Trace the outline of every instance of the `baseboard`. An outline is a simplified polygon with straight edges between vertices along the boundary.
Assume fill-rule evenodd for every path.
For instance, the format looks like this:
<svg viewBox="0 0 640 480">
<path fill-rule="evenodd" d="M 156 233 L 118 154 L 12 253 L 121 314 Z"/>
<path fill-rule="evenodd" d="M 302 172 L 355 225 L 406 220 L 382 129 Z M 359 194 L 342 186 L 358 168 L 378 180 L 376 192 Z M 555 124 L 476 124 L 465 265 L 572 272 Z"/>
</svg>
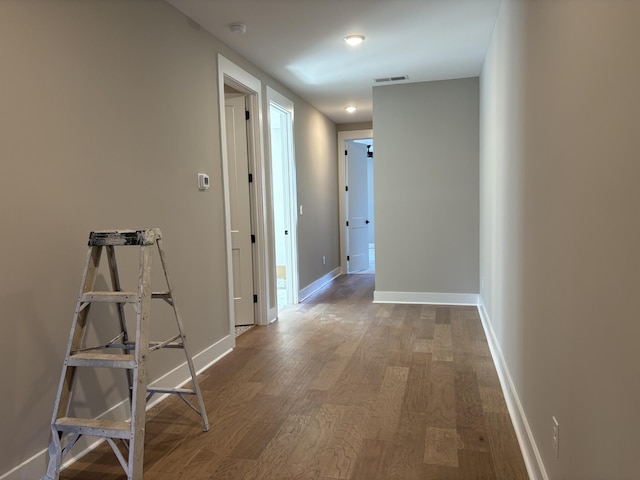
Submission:
<svg viewBox="0 0 640 480">
<path fill-rule="evenodd" d="M 476 306 L 478 303 L 478 294 L 444 293 L 416 292 L 374 291 L 374 303 L 416 304 L 454 305 L 471 305 Z"/>
<path fill-rule="evenodd" d="M 301 302 L 316 292 L 321 288 L 341 274 L 339 266 L 330 272 L 299 291 L 298 299 L 300 303 Z"/>
<path fill-rule="evenodd" d="M 0 476 L 0 480 L 13 480 L 38 479 L 42 477 L 46 471 L 48 459 L 48 451 L 46 448 L 16 467 Z M 234 346 L 235 335 L 228 335 L 193 357 L 194 366 L 198 374 L 205 370 L 230 352 Z M 191 380 L 186 361 L 152 383 L 158 384 L 172 388 L 180 388 Z M 82 437 L 78 442 L 71 453 L 78 452 L 64 462 L 63 468 L 73 463 L 105 440 L 92 437 Z M 97 418 L 107 420 L 128 420 L 128 398 L 100 414 Z M 169 396 L 169 394 L 156 396 L 147 406 L 147 410 L 156 405 Z M 198 424 L 193 428 L 199 428 Z"/>
<path fill-rule="evenodd" d="M 498 341 L 481 297 L 479 297 L 478 308 L 493 359 L 500 381 L 510 415 L 524 459 L 528 474 L 531 480 L 549 480 L 539 451 L 520 401 Z"/>
</svg>

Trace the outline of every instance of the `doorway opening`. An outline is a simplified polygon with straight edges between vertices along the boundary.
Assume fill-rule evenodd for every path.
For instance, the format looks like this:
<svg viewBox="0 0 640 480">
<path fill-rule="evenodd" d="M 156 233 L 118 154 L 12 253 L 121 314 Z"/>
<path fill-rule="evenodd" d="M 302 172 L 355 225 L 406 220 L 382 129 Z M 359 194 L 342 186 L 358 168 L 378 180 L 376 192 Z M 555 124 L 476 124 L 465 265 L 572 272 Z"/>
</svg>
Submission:
<svg viewBox="0 0 640 480">
<path fill-rule="evenodd" d="M 262 131 L 262 85 L 260 81 L 221 55 L 218 55 L 218 83 L 219 93 L 223 189 L 228 310 L 229 316 L 229 337 L 235 346 L 235 325 L 265 325 L 276 318 L 277 310 L 275 299 L 275 269 L 273 257 L 267 249 L 269 221 L 267 214 L 268 203 Z M 233 151 L 235 147 L 246 150 L 246 160 L 235 160 Z M 240 230 L 236 220 L 242 217 L 248 220 Z M 244 245 L 236 248 L 235 236 Z M 241 300 L 245 305 L 240 305 L 236 300 Z M 272 283 L 270 272 L 274 272 Z M 233 183 L 238 187 L 235 191 Z"/>
<path fill-rule="evenodd" d="M 277 306 L 279 311 L 298 302 L 297 221 L 297 201 L 293 130 L 293 102 L 269 87 L 266 93 L 269 101 L 269 126 L 270 138 L 272 198 L 276 273 Z"/>
<path fill-rule="evenodd" d="M 374 172 L 373 153 L 373 138 L 350 140 L 345 142 L 346 187 L 347 245 L 348 250 L 347 267 L 347 273 L 360 274 L 375 274 L 375 227 L 373 179 Z"/>
<path fill-rule="evenodd" d="M 339 187 L 341 194 L 339 198 L 340 223 L 341 273 L 375 273 L 376 258 L 375 253 L 374 187 L 373 134 L 373 129 L 368 130 L 344 131 L 338 133 Z"/>
</svg>

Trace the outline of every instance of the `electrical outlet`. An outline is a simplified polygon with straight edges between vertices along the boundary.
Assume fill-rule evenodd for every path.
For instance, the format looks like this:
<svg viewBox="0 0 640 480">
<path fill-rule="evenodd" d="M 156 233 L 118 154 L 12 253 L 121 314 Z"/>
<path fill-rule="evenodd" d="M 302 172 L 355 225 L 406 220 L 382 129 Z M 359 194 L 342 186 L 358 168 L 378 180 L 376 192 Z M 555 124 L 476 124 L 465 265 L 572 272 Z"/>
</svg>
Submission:
<svg viewBox="0 0 640 480">
<path fill-rule="evenodd" d="M 559 424 L 555 416 L 552 416 L 553 426 L 553 436 L 552 438 L 553 442 L 553 446 L 556 458 L 559 458 Z"/>
</svg>

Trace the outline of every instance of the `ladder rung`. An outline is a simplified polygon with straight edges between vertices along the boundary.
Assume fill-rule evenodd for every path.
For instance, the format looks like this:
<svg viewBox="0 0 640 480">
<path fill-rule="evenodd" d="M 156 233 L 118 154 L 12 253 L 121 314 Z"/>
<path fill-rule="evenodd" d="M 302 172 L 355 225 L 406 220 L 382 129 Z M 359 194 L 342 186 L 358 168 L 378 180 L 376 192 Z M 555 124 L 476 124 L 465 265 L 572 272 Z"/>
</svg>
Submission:
<svg viewBox="0 0 640 480">
<path fill-rule="evenodd" d="M 135 366 L 135 362 L 134 355 L 126 354 L 89 353 L 77 353 L 79 354 L 74 354 L 69 357 L 68 365 L 71 366 L 97 367 L 108 368 L 120 368 L 133 369 Z"/>
<path fill-rule="evenodd" d="M 129 422 L 110 421 L 93 419 L 86 419 L 66 417 L 61 417 L 56 420 L 54 424 L 57 431 L 78 433 L 78 434 L 94 436 L 125 439 L 130 438 L 131 430 L 131 426 Z"/>
<path fill-rule="evenodd" d="M 97 291 L 89 291 L 82 294 L 82 302 L 100 302 L 123 303 L 137 303 L 139 299 L 138 292 L 119 292 Z"/>
<path fill-rule="evenodd" d="M 176 388 L 176 389 L 157 387 L 148 387 L 147 390 L 148 393 L 155 393 L 178 394 L 182 394 L 195 395 L 196 393 L 194 389 L 182 389 Z"/>
<path fill-rule="evenodd" d="M 152 294 L 152 298 L 161 298 L 166 299 L 171 298 L 171 293 L 169 292 L 153 292 Z"/>
</svg>

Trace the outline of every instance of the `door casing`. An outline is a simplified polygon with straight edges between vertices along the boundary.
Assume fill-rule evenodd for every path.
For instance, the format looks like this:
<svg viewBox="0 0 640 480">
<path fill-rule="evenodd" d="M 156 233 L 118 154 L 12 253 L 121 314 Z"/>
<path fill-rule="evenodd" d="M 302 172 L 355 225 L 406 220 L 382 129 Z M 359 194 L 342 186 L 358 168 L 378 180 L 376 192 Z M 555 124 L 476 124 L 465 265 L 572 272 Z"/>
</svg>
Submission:
<svg viewBox="0 0 640 480">
<path fill-rule="evenodd" d="M 220 140 L 222 159 L 222 174 L 224 206 L 226 265 L 229 326 L 229 335 L 234 336 L 233 276 L 230 224 L 229 189 L 228 179 L 229 169 L 226 140 L 225 101 L 225 83 L 246 96 L 246 106 L 250 116 L 247 126 L 249 169 L 253 176 L 253 187 L 251 192 L 252 212 L 252 229 L 256 239 L 254 247 L 254 278 L 255 292 L 258 297 L 255 313 L 255 317 L 257 325 L 266 325 L 277 317 L 277 306 L 271 301 L 269 275 L 275 276 L 275 265 L 268 235 L 268 217 L 266 213 L 270 207 L 266 193 L 266 171 L 263 139 L 262 104 L 262 84 L 259 80 L 220 54 L 217 58 L 218 62 L 218 92 L 220 123 Z"/>
<path fill-rule="evenodd" d="M 281 110 L 288 112 L 289 116 L 290 125 L 288 152 L 288 161 L 285 167 L 287 171 L 288 181 L 288 194 L 289 204 L 285 206 L 285 210 L 288 210 L 283 214 L 287 217 L 289 225 L 289 246 L 287 267 L 289 267 L 288 277 L 287 282 L 292 291 L 289 292 L 292 304 L 297 304 L 299 297 L 299 285 L 297 235 L 298 226 L 297 203 L 297 187 L 295 162 L 294 115 L 294 105 L 292 101 L 275 90 L 267 86 L 267 99 L 269 106 L 269 113 L 268 118 L 271 123 L 271 105 L 274 104 Z M 270 164 L 272 172 L 274 163 L 273 154 L 270 147 L 269 152 Z M 273 181 L 271 184 L 272 204 L 275 208 L 273 185 Z M 268 134 L 271 135 L 271 128 L 268 128 Z M 276 231 L 273 235 L 275 244 Z M 277 292 L 277 284 L 275 287 Z"/>
<path fill-rule="evenodd" d="M 346 141 L 351 140 L 357 140 L 373 138 L 373 129 L 363 129 L 365 130 L 342 131 L 338 133 L 338 149 L 337 153 L 338 163 L 339 201 L 340 242 L 340 270 L 341 274 L 347 274 L 347 263 L 346 258 L 347 254 L 346 231 L 346 200 L 345 196 L 346 178 L 345 171 L 346 167 L 345 158 Z"/>
</svg>

